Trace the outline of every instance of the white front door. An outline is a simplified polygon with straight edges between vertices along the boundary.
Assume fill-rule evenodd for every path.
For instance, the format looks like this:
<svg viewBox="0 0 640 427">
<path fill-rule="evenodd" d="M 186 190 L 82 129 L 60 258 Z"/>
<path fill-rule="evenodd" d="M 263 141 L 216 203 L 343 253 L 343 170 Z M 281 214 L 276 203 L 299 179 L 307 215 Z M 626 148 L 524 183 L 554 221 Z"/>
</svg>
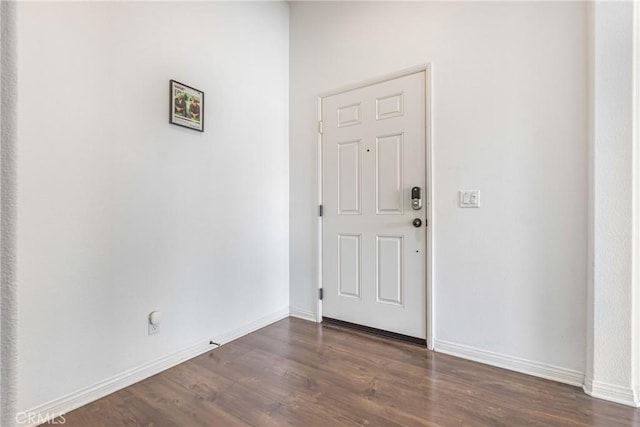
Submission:
<svg viewBox="0 0 640 427">
<path fill-rule="evenodd" d="M 426 338 L 426 205 L 425 71 L 322 98 L 322 137 L 323 269 L 323 316 L 422 339 Z M 412 209 L 412 187 L 420 187 L 423 207 L 417 210 Z M 422 225 L 413 223 L 417 218 Z"/>
</svg>

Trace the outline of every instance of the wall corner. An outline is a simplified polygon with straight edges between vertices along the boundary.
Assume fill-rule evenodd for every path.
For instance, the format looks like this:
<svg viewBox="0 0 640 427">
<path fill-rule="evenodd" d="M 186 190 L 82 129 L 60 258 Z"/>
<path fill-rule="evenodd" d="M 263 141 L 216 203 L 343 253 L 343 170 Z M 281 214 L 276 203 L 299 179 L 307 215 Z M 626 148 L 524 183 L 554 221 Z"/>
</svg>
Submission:
<svg viewBox="0 0 640 427">
<path fill-rule="evenodd" d="M 1 54 L 0 71 L 0 204 L 0 378 L 0 425 L 6 426 L 15 425 L 17 385 L 17 286 L 15 273 L 16 265 L 16 173 L 17 107 L 17 64 L 16 13 L 17 3 L 13 1 L 1 1 L 0 6 L 0 50 Z"/>
<path fill-rule="evenodd" d="M 634 391 L 636 406 L 640 406 L 640 1 L 636 0 L 633 3 L 633 81 L 632 116 L 633 172 L 632 223 L 632 288 L 632 344 L 631 348 L 632 354 L 632 384 Z"/>
</svg>

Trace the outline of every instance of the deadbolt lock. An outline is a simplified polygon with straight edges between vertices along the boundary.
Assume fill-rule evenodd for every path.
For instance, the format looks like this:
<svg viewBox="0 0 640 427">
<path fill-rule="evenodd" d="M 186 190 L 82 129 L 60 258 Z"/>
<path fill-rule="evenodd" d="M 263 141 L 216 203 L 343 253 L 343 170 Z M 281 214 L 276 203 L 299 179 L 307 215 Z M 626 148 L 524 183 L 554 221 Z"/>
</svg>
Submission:
<svg viewBox="0 0 640 427">
<path fill-rule="evenodd" d="M 420 210 L 422 207 L 422 192 L 421 188 L 416 186 L 411 189 L 411 205 L 413 210 Z"/>
</svg>

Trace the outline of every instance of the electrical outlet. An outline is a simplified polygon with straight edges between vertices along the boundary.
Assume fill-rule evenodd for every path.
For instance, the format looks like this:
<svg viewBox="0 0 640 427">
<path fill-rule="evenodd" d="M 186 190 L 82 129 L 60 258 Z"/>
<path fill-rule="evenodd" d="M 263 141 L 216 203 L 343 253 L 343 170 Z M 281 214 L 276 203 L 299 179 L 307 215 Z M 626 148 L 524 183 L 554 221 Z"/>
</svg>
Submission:
<svg viewBox="0 0 640 427">
<path fill-rule="evenodd" d="M 148 314 L 148 335 L 158 334 L 160 331 L 160 322 L 162 318 L 162 313 L 159 311 L 155 310 Z"/>
<path fill-rule="evenodd" d="M 155 324 L 155 325 L 149 322 L 148 325 L 148 335 L 152 335 L 157 334 L 160 332 L 160 324 Z"/>
</svg>

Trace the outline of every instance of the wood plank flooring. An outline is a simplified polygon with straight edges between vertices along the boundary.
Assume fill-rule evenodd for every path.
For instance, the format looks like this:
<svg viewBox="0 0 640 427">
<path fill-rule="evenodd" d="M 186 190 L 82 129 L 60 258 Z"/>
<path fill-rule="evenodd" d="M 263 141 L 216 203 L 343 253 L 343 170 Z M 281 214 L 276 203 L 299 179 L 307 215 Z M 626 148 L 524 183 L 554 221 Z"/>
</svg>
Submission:
<svg viewBox="0 0 640 427">
<path fill-rule="evenodd" d="M 134 426 L 273 426 L 288 425 L 309 427 L 318 426 L 592 426 L 640 426 L 640 410 L 587 397 L 581 389 L 429 351 L 417 346 L 296 319 L 290 317 L 162 373 L 67 414 L 65 426 L 97 427 Z"/>
</svg>

